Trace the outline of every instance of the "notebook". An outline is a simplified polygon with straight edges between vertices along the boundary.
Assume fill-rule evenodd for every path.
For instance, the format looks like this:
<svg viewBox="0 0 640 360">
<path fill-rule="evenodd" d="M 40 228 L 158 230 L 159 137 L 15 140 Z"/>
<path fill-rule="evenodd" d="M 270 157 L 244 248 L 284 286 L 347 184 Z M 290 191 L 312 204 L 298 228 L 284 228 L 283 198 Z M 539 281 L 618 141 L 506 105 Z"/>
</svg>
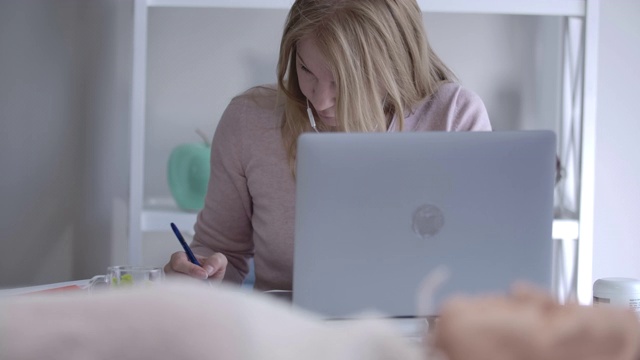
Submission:
<svg viewBox="0 0 640 360">
<path fill-rule="evenodd" d="M 455 294 L 505 293 L 515 281 L 521 280 L 551 290 L 553 201 L 556 145 L 555 133 L 548 131 L 497 131 L 491 132 L 334 133 L 303 134 L 298 142 L 293 289 L 292 301 L 295 306 L 315 312 L 328 319 L 350 318 L 370 310 L 392 317 L 436 316 L 443 301 Z M 427 275 L 445 268 L 449 279 L 438 287 L 428 310 L 418 310 L 418 288 Z"/>
</svg>

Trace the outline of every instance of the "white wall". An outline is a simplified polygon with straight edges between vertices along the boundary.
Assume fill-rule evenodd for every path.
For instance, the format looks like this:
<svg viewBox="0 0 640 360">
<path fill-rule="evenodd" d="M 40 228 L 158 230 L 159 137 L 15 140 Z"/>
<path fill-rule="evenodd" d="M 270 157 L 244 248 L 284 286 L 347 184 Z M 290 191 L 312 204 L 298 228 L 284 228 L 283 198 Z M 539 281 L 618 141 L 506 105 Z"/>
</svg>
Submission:
<svg viewBox="0 0 640 360">
<path fill-rule="evenodd" d="M 76 216 L 78 201 L 77 190 L 81 184 L 82 146 L 83 123 L 81 113 L 79 78 L 75 68 L 79 63 L 78 52 L 78 8 L 73 1 L 62 3 L 47 1 L 2 0 L 0 7 L 0 287 L 67 280 L 72 276 L 73 266 L 72 252 L 77 230 Z"/>
<path fill-rule="evenodd" d="M 430 41 L 437 52 L 458 76 L 461 83 L 478 93 L 485 103 L 494 129 L 501 130 L 524 129 L 545 129 L 556 130 L 559 119 L 560 94 L 561 19 L 553 17 L 459 14 L 426 14 L 424 18 Z"/>
<path fill-rule="evenodd" d="M 114 0 L 87 2 L 83 0 L 2 0 L 0 7 L 0 287 L 47 283 L 87 277 L 102 271 L 117 255 L 117 244 L 126 242 L 121 217 L 113 208 L 126 211 L 126 200 L 128 189 L 128 110 L 130 63 L 131 4 Z"/>
<path fill-rule="evenodd" d="M 640 133 L 640 115 L 638 104 L 640 93 L 640 3 L 636 0 L 617 0 L 615 1 L 601 1 L 598 68 L 598 92 L 596 138 L 594 238 L 593 261 L 593 280 L 604 277 L 631 277 L 640 279 L 640 185 L 640 158 L 638 148 L 638 137 Z"/>
<path fill-rule="evenodd" d="M 173 147 L 185 142 L 197 142 L 201 139 L 194 131 L 199 128 L 212 138 L 220 116 L 232 97 L 254 85 L 276 82 L 276 66 L 280 37 L 287 10 L 223 9 L 178 9 L 152 8 L 149 12 L 148 49 L 147 112 L 145 158 L 145 197 L 169 197 L 166 169 L 168 158 Z"/>
<path fill-rule="evenodd" d="M 76 70 L 81 72 L 81 89 L 80 100 L 83 108 L 82 117 L 84 128 L 82 135 L 82 186 L 79 192 L 78 233 L 75 240 L 74 253 L 74 277 L 87 278 L 105 271 L 107 266 L 127 263 L 127 216 L 129 181 L 130 106 L 132 59 L 132 22 L 133 2 L 114 0 L 96 1 L 80 1 L 81 18 L 80 23 L 81 35 L 79 40 L 82 51 L 78 60 L 82 65 Z"/>
</svg>

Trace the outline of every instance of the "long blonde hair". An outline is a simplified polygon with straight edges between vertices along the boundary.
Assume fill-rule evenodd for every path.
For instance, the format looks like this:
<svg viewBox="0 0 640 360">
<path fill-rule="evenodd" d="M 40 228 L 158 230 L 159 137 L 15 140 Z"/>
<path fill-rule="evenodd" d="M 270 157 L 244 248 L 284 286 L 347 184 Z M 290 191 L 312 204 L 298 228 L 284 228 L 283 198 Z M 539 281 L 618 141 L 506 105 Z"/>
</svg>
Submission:
<svg viewBox="0 0 640 360">
<path fill-rule="evenodd" d="M 454 75 L 431 49 L 428 43 L 421 12 L 416 0 L 296 0 L 287 17 L 281 42 L 277 73 L 279 93 L 285 97 L 281 132 L 291 168 L 295 169 L 297 137 L 302 133 L 311 130 L 306 112 L 306 99 L 299 87 L 296 69 L 296 45 L 304 36 L 312 36 L 316 45 L 327 61 L 336 83 L 336 117 L 338 124 L 333 129 L 319 121 L 318 128 L 322 131 L 364 132 L 386 131 L 390 118 L 395 116 L 402 130 L 404 116 L 416 104 L 435 93 L 440 83 L 454 80 Z"/>
</svg>

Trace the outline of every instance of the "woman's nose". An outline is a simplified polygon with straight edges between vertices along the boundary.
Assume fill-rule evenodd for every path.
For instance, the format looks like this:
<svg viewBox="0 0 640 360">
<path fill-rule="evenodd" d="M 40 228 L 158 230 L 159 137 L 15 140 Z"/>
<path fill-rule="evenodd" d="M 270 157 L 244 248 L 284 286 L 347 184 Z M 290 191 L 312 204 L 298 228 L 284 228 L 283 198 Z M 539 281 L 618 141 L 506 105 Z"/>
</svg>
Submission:
<svg viewBox="0 0 640 360">
<path fill-rule="evenodd" d="M 312 102 L 314 106 L 317 111 L 322 111 L 334 107 L 336 102 L 336 91 L 334 83 L 324 84 L 318 83 L 313 90 L 313 97 Z"/>
</svg>

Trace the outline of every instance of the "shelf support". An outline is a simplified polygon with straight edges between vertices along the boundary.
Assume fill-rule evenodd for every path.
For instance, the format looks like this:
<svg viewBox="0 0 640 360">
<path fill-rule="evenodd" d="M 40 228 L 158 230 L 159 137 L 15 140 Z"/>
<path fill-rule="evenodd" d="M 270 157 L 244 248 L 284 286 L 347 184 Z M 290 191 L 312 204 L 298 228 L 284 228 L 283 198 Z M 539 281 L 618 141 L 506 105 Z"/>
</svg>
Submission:
<svg viewBox="0 0 640 360">
<path fill-rule="evenodd" d="M 580 237 L 577 264 L 578 271 L 577 293 L 578 301 L 582 304 L 588 304 L 592 303 L 594 222 L 595 164 L 597 83 L 597 68 L 599 32 L 599 22 L 600 0 L 587 0 L 586 13 L 584 19 L 584 49 L 582 108 L 582 144 L 580 180 L 580 203 L 579 207 L 580 221 Z"/>
<path fill-rule="evenodd" d="M 129 265 L 141 265 L 142 259 L 142 232 L 140 226 L 143 202 L 144 166 L 145 122 L 146 91 L 147 23 L 147 5 L 146 0 L 133 0 L 133 46 L 132 50 L 133 58 L 131 105 L 130 173 L 129 209 L 128 247 Z"/>
<path fill-rule="evenodd" d="M 562 279 L 555 279 L 554 289 L 564 296 L 564 300 L 577 300 L 582 304 L 591 304 L 593 229 L 593 220 L 595 149 L 596 91 L 599 0 L 587 0 L 585 15 L 581 17 L 566 17 L 564 27 L 562 102 L 561 124 L 559 138 L 559 153 L 562 177 L 556 191 L 557 204 L 556 217 L 563 219 L 579 219 L 579 241 L 575 242 L 565 239 L 559 244 L 557 258 L 562 257 L 563 264 L 554 264 L 555 277 L 561 275 Z"/>
</svg>

